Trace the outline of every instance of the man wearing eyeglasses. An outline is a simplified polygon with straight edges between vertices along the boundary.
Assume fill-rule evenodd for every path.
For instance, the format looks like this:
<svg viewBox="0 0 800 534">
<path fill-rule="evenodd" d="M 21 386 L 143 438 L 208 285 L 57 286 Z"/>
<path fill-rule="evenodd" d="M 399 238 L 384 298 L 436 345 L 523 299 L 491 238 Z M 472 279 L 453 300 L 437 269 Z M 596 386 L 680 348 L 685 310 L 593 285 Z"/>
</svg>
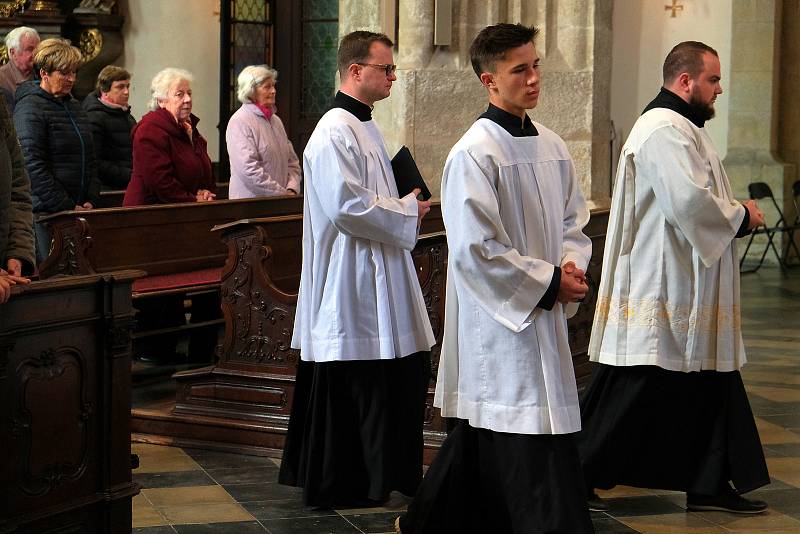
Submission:
<svg viewBox="0 0 800 534">
<path fill-rule="evenodd" d="M 303 263 L 292 347 L 300 349 L 301 355 L 279 482 L 304 488 L 305 505 L 325 507 L 381 505 L 393 489 L 412 496 L 422 478 L 422 427 L 430 368 L 430 349 L 435 342 L 410 252 L 415 245 L 420 221 L 430 208 L 430 202 L 417 200 L 418 189 L 400 199 L 383 137 L 371 115 L 374 103 L 388 97 L 395 77 L 391 40 L 381 34 L 357 30 L 341 39 L 337 62 L 342 85 L 331 110 L 322 117 L 309 140 L 303 156 L 305 188 L 304 199 Z"/>
</svg>

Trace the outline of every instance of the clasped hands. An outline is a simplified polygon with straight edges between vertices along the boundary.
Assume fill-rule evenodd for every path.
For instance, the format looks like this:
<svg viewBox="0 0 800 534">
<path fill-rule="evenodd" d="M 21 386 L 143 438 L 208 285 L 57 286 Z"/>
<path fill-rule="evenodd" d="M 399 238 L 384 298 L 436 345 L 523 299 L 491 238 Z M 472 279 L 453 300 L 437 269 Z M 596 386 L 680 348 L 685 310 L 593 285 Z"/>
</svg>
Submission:
<svg viewBox="0 0 800 534">
<path fill-rule="evenodd" d="M 579 302 L 584 299 L 589 289 L 585 276 L 585 272 L 577 267 L 574 262 L 570 261 L 561 266 L 561 275 L 557 300 L 564 304 L 571 302 Z"/>
<path fill-rule="evenodd" d="M 196 194 L 196 202 L 203 202 L 212 201 L 216 198 L 216 194 L 213 193 L 208 190 L 204 189 L 199 189 Z"/>
</svg>

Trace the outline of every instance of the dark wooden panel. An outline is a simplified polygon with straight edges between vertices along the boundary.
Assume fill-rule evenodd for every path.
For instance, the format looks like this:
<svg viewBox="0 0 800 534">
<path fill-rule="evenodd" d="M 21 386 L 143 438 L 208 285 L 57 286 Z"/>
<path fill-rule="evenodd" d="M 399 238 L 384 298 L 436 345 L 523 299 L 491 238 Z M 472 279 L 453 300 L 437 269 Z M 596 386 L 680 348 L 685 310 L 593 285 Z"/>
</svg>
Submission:
<svg viewBox="0 0 800 534">
<path fill-rule="evenodd" d="M 241 219 L 263 216 L 302 213 L 302 196 L 281 196 L 197 203 L 174 204 L 61 212 L 41 219 L 53 227 L 53 245 L 51 253 L 40 266 L 40 275 L 45 278 L 58 274 L 86 274 L 124 269 L 142 269 L 151 276 L 184 272 L 223 266 L 226 255 L 226 249 L 217 236 L 209 232 L 213 226 Z"/>
<path fill-rule="evenodd" d="M 131 308 L 131 283 L 141 272 L 127 271 L 102 275 L 73 277 L 15 287 L 12 300 L 0 306 L 0 441 L 3 453 L 0 457 L 0 474 L 4 491 L 3 512 L 0 516 L 0 532 L 131 532 L 131 499 L 140 489 L 131 480 L 130 449 L 130 331 L 133 322 Z"/>
<path fill-rule="evenodd" d="M 292 400 L 294 378 L 299 352 L 290 348 L 296 302 L 302 233 L 302 215 L 238 221 L 218 228 L 229 249 L 222 283 L 223 309 L 226 321 L 225 340 L 219 362 L 216 366 L 175 374 L 178 385 L 177 400 L 171 413 L 135 409 L 133 425 L 140 436 L 156 434 L 155 441 L 271 455 L 280 454 Z M 432 378 L 429 390 L 424 431 L 426 464 L 432 460 L 445 435 L 445 422 L 432 403 L 443 332 L 447 261 L 447 246 L 440 208 L 437 203 L 422 224 L 422 235 L 412 255 L 437 343 L 432 349 Z M 594 212 L 585 231 L 593 241 L 594 253 L 588 270 L 591 292 L 576 316 L 568 322 L 577 382 L 582 389 L 590 375 L 587 351 L 600 273 L 608 211 Z"/>
</svg>

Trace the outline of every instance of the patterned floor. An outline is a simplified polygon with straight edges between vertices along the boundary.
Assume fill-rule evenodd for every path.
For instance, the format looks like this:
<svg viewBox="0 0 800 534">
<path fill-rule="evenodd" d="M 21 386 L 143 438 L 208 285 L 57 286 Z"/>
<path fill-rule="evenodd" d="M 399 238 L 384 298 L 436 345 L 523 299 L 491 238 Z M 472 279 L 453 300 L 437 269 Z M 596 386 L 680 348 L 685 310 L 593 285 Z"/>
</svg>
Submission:
<svg viewBox="0 0 800 534">
<path fill-rule="evenodd" d="M 776 268 L 762 268 L 759 272 L 742 276 L 743 325 L 749 361 L 743 374 L 767 458 L 772 484 L 748 495 L 768 502 L 771 510 L 759 516 L 741 516 L 719 512 L 690 513 L 685 510 L 684 494 L 619 487 L 601 494 L 610 500 L 611 512 L 592 514 L 597 533 L 699 533 L 800 532 L 800 269 L 794 269 L 789 277 L 783 277 Z M 135 444 L 132 449 L 140 455 L 141 466 L 133 476 L 143 489 L 133 502 L 133 526 L 136 533 L 268 533 L 277 534 L 300 533 L 392 533 L 394 519 L 408 502 L 396 493 L 384 509 L 316 511 L 302 507 L 298 490 L 277 485 L 277 463 L 271 459 L 214 452 Z"/>
</svg>

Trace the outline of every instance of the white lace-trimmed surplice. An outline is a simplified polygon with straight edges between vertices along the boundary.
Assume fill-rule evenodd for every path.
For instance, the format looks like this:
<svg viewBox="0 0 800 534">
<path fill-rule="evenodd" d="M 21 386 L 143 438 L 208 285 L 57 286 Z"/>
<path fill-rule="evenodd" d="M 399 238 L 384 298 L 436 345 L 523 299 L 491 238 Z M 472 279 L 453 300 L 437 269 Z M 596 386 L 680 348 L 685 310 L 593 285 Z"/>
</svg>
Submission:
<svg viewBox="0 0 800 534">
<path fill-rule="evenodd" d="M 561 138 L 537 123 L 538 136 L 515 137 L 491 120 L 481 117 L 467 132 L 448 155 L 442 182 L 442 207 L 449 249 L 444 340 L 440 360 L 434 404 L 442 409 L 442 416 L 467 419 L 471 426 L 502 432 L 529 434 L 557 434 L 577 432 L 581 427 L 577 393 L 564 309 L 558 301 L 550 312 L 536 307 L 552 281 L 555 267 L 570 261 L 585 270 L 591 255 L 591 241 L 581 232 L 590 217 L 577 182 L 573 163 Z"/>
<path fill-rule="evenodd" d="M 315 362 L 398 358 L 429 349 L 435 342 L 423 297 L 410 253 L 417 240 L 418 207 L 416 198 L 411 194 L 399 199 L 390 162 L 381 133 L 373 121 L 362 122 L 351 113 L 339 107 L 326 112 L 318 123 L 304 151 L 304 179 L 303 260 L 292 347 L 300 349 L 302 359 Z"/>
<path fill-rule="evenodd" d="M 687 372 L 705 370 L 731 371 L 740 369 L 746 361 L 740 323 L 739 274 L 735 237 L 744 217 L 744 210 L 732 195 L 730 184 L 719 157 L 706 131 L 671 109 L 658 108 L 647 111 L 639 118 L 622 150 L 616 178 L 604 255 L 602 276 L 589 350 L 591 360 L 614 366 L 655 365 L 668 370 Z"/>
</svg>

